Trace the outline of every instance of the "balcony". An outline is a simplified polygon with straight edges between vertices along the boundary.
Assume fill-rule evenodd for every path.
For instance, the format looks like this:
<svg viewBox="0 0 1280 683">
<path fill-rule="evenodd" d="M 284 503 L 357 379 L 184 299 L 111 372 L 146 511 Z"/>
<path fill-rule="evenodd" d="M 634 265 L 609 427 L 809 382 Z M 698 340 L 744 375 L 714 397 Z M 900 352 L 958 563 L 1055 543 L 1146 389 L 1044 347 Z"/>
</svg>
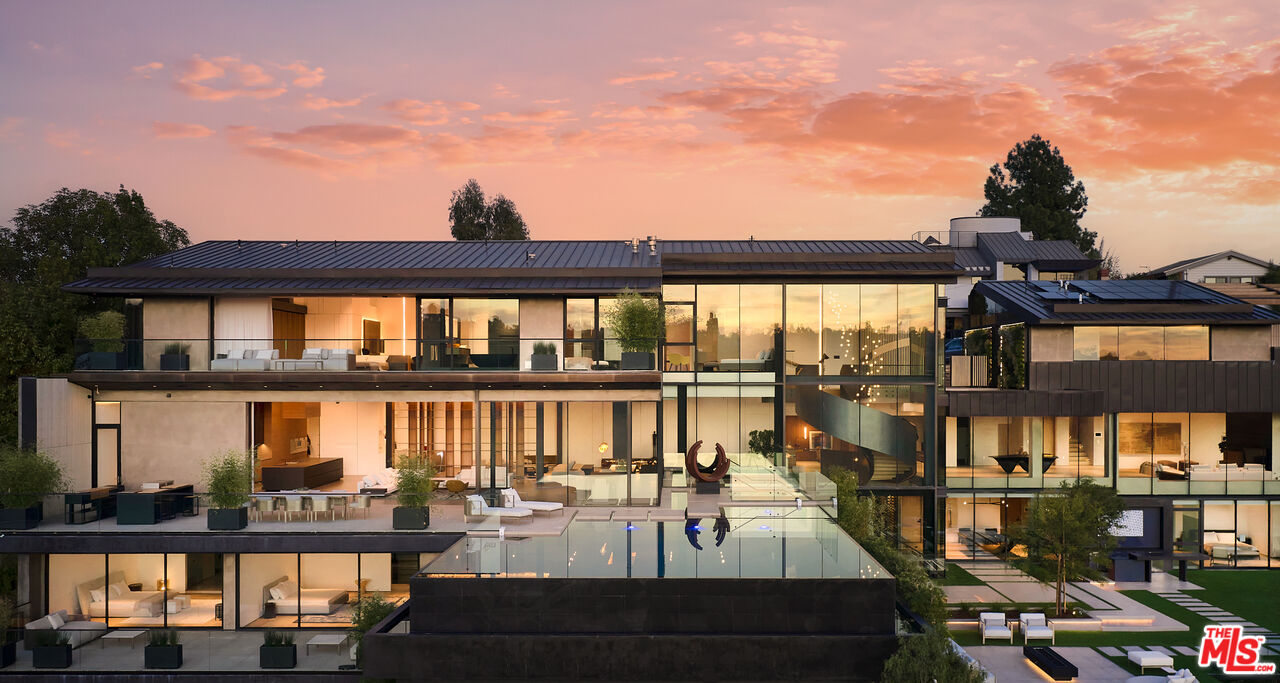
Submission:
<svg viewBox="0 0 1280 683">
<path fill-rule="evenodd" d="M 624 353 L 617 339 L 604 338 L 590 339 L 491 337 L 487 338 L 413 339 L 228 338 L 200 339 L 76 339 L 74 370 L 85 371 L 265 373 L 401 372 L 581 372 L 654 371 L 654 359 L 661 357 L 660 347 L 648 356 Z"/>
</svg>

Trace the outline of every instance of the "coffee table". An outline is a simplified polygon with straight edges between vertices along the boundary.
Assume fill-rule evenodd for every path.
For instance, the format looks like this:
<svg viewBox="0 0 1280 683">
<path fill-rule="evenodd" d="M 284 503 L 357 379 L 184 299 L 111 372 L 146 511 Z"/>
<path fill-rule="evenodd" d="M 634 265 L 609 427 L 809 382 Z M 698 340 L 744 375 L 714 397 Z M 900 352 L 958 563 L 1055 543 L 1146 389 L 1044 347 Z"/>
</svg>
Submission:
<svg viewBox="0 0 1280 683">
<path fill-rule="evenodd" d="M 185 595 L 179 595 L 166 601 L 166 613 L 171 614 L 175 614 L 189 608 L 191 605 L 190 597 Z"/>
<path fill-rule="evenodd" d="M 113 630 L 104 634 L 99 638 L 102 643 L 101 648 L 105 649 L 105 643 L 107 640 L 118 641 L 128 641 L 132 650 L 134 648 L 138 638 L 147 632 L 144 630 Z"/>
<path fill-rule="evenodd" d="M 348 636 L 344 633 L 338 633 L 334 634 L 319 634 L 312 637 L 306 642 L 306 653 L 309 654 L 311 646 L 334 646 L 340 651 L 343 646 L 348 640 Z"/>
</svg>

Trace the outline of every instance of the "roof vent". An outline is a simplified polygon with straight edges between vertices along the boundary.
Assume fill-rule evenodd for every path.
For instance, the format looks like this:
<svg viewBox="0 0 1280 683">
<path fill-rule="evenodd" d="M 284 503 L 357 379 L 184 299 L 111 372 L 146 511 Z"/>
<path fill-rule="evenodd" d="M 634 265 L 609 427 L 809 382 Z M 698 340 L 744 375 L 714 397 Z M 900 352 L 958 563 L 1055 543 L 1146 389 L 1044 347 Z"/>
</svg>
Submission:
<svg viewBox="0 0 1280 683">
<path fill-rule="evenodd" d="M 631 247 L 633 253 L 639 253 L 639 239 L 633 237 L 631 240 Z"/>
<path fill-rule="evenodd" d="M 529 261 L 533 261 L 536 257 L 536 253 L 532 252 L 526 251 L 526 260 Z"/>
<path fill-rule="evenodd" d="M 657 240 L 656 236 L 651 235 L 647 236 L 647 240 L 649 248 L 649 252 L 651 256 L 656 254 L 656 248 Z"/>
</svg>

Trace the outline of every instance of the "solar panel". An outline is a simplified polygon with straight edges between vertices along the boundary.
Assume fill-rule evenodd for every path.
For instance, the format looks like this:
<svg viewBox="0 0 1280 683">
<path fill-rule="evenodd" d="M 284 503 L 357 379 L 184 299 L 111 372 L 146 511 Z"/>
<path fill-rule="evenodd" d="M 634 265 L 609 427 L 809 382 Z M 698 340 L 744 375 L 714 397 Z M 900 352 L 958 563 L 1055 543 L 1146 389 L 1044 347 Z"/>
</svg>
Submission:
<svg viewBox="0 0 1280 683">
<path fill-rule="evenodd" d="M 1070 289 L 1086 292 L 1093 300 L 1101 302 L 1152 301 L 1213 301 L 1218 299 L 1212 292 L 1178 281 L 1143 280 L 1103 281 L 1080 280 L 1070 282 Z"/>
</svg>

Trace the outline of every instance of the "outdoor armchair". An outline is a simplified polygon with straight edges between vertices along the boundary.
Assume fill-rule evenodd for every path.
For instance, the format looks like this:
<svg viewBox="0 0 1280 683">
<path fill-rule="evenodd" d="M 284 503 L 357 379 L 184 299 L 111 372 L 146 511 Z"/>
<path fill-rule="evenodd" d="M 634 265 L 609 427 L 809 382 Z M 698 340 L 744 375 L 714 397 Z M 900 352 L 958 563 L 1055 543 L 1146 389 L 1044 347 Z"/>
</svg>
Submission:
<svg viewBox="0 0 1280 683">
<path fill-rule="evenodd" d="M 1008 639 L 1012 645 L 1013 639 L 1013 635 L 1011 629 L 1007 626 L 1004 614 L 997 612 L 985 612 L 979 614 L 979 619 L 982 642 L 985 643 L 988 638 L 1001 639 Z"/>
</svg>

